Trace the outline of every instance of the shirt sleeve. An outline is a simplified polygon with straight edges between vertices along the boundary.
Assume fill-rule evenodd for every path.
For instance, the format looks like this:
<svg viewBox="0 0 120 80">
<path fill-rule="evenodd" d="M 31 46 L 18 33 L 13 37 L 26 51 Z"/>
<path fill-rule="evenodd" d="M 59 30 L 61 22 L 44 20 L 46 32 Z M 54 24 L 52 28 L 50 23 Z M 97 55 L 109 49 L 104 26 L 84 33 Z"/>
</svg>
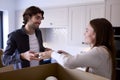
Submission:
<svg viewBox="0 0 120 80">
<path fill-rule="evenodd" d="M 15 64 L 20 62 L 21 60 L 20 61 L 20 56 L 17 50 L 16 49 L 16 44 L 13 38 L 12 34 L 9 34 L 7 44 L 7 46 L 2 56 L 2 62 L 4 66 L 7 66 L 11 64 Z"/>
<path fill-rule="evenodd" d="M 104 53 L 107 51 L 102 48 L 98 48 L 98 46 L 96 49 L 96 47 L 92 49 L 91 50 L 84 54 L 78 54 L 73 56 L 69 54 L 61 54 L 54 52 L 52 54 L 52 58 L 56 59 L 57 62 L 63 66 L 71 68 L 82 67 L 94 67 L 92 68 L 99 66 L 101 64 L 102 60 L 100 59 L 104 59 Z"/>
</svg>

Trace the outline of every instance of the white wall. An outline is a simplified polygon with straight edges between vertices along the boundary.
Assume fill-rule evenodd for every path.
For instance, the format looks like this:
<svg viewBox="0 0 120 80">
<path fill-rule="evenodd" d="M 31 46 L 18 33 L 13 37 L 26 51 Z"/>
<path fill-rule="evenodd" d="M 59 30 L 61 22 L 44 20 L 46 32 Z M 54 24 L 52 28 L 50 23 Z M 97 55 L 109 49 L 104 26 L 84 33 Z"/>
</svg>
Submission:
<svg viewBox="0 0 120 80">
<path fill-rule="evenodd" d="M 4 18 L 3 22 L 4 20 L 3 24 L 4 22 L 3 26 L 4 32 L 3 30 L 4 34 L 3 32 L 4 36 L 4 40 L 3 38 L 4 42 L 4 46 L 6 46 L 7 37 L 8 33 L 14 30 L 15 30 L 15 18 L 14 20 L 15 16 L 15 1 L 13 0 L 0 0 L 0 10 L 3 11 L 3 16 Z"/>
</svg>

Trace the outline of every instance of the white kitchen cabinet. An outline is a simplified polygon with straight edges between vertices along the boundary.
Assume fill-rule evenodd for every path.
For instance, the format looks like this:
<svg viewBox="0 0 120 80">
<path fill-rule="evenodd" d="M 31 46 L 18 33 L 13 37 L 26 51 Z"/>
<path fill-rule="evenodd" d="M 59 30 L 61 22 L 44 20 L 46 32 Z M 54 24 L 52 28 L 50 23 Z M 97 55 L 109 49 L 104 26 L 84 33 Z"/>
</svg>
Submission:
<svg viewBox="0 0 120 80">
<path fill-rule="evenodd" d="M 68 40 L 69 44 L 81 46 L 85 46 L 84 34 L 86 27 L 91 19 L 96 18 L 101 18 L 102 16 L 102 19 L 105 15 L 104 11 L 105 9 L 103 8 L 105 8 L 104 4 L 97 4 L 93 5 L 94 4 L 90 5 L 84 5 L 76 7 L 71 7 L 69 10 L 69 19 L 70 17 L 69 21 L 70 19 L 69 24 L 69 28 L 68 32 L 69 42 Z"/>
<path fill-rule="evenodd" d="M 67 27 L 68 25 L 68 8 L 51 8 L 49 9 L 44 9 L 44 20 L 42 22 L 40 27 L 43 28 L 55 28 L 59 27 L 59 28 L 63 27 Z"/>
<path fill-rule="evenodd" d="M 98 18 L 104 18 L 105 16 L 105 5 L 103 4 L 97 4 L 95 5 L 88 5 L 87 7 L 87 11 L 89 16 L 88 17 L 88 23 L 91 19 Z"/>
<path fill-rule="evenodd" d="M 68 8 L 62 8 L 64 7 L 60 8 L 50 8 L 44 9 L 44 20 L 42 20 L 40 27 L 41 28 L 67 28 L 68 24 Z M 24 10 L 18 10 L 14 13 L 16 14 L 15 20 L 16 18 L 16 26 L 17 28 L 21 27 L 23 20 L 22 13 L 23 15 Z"/>
<path fill-rule="evenodd" d="M 69 26 L 68 30 L 69 28 L 68 33 L 68 35 L 69 39 L 68 37 L 69 42 L 68 40 L 69 44 L 76 45 L 77 45 L 81 44 L 82 40 L 81 41 L 82 37 L 81 35 L 83 35 L 82 30 L 84 29 L 81 27 L 85 26 L 86 22 L 85 23 L 86 19 L 87 15 L 86 17 L 87 13 L 87 7 L 85 6 L 80 6 L 78 7 L 73 7 L 69 9 L 69 16 L 70 20 L 69 22 Z"/>
<path fill-rule="evenodd" d="M 110 23 L 111 22 L 113 26 L 120 26 L 120 0 L 106 0 L 106 17 L 109 21 L 110 19 Z"/>
</svg>

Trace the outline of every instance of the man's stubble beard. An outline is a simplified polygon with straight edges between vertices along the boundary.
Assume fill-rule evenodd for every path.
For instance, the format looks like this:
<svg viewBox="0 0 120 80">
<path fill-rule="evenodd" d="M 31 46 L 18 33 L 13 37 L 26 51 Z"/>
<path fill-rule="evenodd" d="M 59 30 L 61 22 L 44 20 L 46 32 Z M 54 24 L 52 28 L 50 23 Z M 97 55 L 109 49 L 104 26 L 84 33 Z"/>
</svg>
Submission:
<svg viewBox="0 0 120 80">
<path fill-rule="evenodd" d="M 34 30 L 39 29 L 39 26 L 37 26 L 33 24 L 32 26 L 31 24 L 31 28 Z"/>
</svg>

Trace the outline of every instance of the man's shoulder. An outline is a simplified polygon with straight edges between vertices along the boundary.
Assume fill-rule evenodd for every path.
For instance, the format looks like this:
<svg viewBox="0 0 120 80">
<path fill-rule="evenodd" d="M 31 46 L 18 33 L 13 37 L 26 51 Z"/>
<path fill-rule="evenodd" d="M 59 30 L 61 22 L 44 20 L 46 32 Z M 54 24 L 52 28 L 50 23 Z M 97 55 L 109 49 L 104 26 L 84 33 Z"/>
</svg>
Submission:
<svg viewBox="0 0 120 80">
<path fill-rule="evenodd" d="M 8 34 L 11 35 L 15 35 L 13 36 L 23 33 L 22 29 L 17 29 Z"/>
</svg>

